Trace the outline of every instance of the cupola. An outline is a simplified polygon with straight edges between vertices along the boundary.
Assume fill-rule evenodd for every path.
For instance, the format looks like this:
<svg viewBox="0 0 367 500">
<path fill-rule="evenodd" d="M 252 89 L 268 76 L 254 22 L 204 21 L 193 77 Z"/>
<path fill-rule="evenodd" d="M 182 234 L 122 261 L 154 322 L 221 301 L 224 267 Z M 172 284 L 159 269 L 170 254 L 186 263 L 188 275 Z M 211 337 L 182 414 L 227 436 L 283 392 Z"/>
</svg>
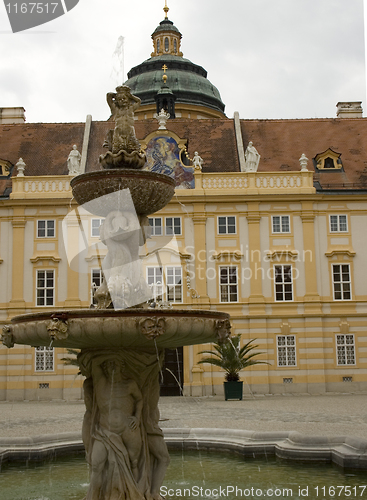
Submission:
<svg viewBox="0 0 367 500">
<path fill-rule="evenodd" d="M 154 51 L 152 52 L 151 57 L 163 55 L 184 56 L 180 49 L 181 47 L 181 40 L 182 36 L 178 29 L 174 26 L 173 22 L 168 19 L 168 13 L 169 9 L 167 5 L 167 0 L 166 1 L 164 9 L 165 15 L 165 19 L 161 21 L 159 25 L 152 34 L 153 44 Z"/>
</svg>

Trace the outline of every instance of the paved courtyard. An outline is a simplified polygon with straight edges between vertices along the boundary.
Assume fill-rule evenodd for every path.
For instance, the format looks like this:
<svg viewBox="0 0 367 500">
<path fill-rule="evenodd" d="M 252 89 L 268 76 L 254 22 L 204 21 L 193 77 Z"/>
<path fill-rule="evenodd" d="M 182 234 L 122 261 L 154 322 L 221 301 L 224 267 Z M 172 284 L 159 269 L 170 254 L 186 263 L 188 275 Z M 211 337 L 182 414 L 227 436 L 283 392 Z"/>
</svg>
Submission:
<svg viewBox="0 0 367 500">
<path fill-rule="evenodd" d="M 248 396 L 242 401 L 224 401 L 223 396 L 195 398 L 191 397 L 165 397 L 160 399 L 161 427 L 178 428 L 182 427 L 197 428 L 227 428 L 258 431 L 297 431 L 304 434 L 331 436 L 329 435 L 352 436 L 367 439 L 367 394 L 353 394 L 305 395 L 286 395 Z M 51 402 L 0 402 L 0 413 L 1 417 L 0 437 L 21 437 L 68 432 L 80 432 L 84 410 L 83 401 L 73 402 L 53 401 Z"/>
</svg>

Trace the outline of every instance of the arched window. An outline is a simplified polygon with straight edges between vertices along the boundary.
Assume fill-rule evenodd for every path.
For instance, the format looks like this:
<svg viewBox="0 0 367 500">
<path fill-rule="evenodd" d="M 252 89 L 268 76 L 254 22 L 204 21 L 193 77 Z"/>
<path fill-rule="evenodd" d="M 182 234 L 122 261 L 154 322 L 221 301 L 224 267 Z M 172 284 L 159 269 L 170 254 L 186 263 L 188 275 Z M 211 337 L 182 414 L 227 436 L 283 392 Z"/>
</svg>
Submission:
<svg viewBox="0 0 367 500">
<path fill-rule="evenodd" d="M 165 51 L 168 52 L 169 52 L 169 41 L 168 37 L 166 37 L 164 42 L 165 44 Z"/>
<path fill-rule="evenodd" d="M 177 41 L 178 40 L 174 39 L 174 53 L 177 53 Z"/>
<path fill-rule="evenodd" d="M 159 53 L 160 49 L 160 41 L 158 38 L 157 43 L 157 53 Z"/>
<path fill-rule="evenodd" d="M 333 158 L 329 157 L 325 158 L 324 164 L 324 168 L 335 168 L 335 166 Z"/>
</svg>

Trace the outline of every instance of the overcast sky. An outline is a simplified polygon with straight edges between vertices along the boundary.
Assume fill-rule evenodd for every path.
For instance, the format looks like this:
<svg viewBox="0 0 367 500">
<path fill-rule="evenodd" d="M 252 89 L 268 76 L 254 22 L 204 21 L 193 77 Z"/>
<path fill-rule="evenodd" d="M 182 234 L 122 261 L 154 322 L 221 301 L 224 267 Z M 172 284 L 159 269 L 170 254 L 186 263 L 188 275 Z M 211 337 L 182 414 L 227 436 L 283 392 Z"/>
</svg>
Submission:
<svg viewBox="0 0 367 500">
<path fill-rule="evenodd" d="M 184 56 L 207 70 L 209 79 L 220 91 L 229 118 L 238 110 L 241 118 L 308 118 L 336 116 L 336 102 L 341 101 L 361 101 L 367 117 L 363 0 L 233 0 L 226 2 L 215 0 L 168 0 L 169 16 L 183 35 L 182 48 Z M 106 120 L 109 116 L 109 109 L 105 99 L 106 93 L 113 90 L 122 81 L 117 79 L 118 59 L 113 56 L 119 36 L 124 36 L 124 80 L 129 69 L 149 58 L 152 51 L 151 34 L 164 16 L 164 0 L 79 0 L 78 5 L 65 15 L 51 22 L 20 33 L 12 34 L 3 1 L 0 6 L 0 107 L 24 106 L 27 122 L 66 122 L 85 121 L 86 114 L 91 114 L 94 120 Z"/>
</svg>

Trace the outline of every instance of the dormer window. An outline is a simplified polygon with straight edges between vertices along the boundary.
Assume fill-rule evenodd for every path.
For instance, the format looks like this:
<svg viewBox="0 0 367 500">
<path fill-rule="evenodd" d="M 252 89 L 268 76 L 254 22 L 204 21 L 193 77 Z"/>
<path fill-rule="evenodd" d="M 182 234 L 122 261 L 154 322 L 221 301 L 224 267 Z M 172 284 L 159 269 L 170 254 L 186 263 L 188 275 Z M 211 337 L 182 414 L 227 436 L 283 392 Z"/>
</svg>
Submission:
<svg viewBox="0 0 367 500">
<path fill-rule="evenodd" d="M 164 41 L 165 47 L 165 52 L 169 52 L 169 40 L 167 36 Z"/>
<path fill-rule="evenodd" d="M 0 176 L 8 177 L 10 175 L 11 171 L 12 165 L 9 161 L 0 159 Z"/>
<path fill-rule="evenodd" d="M 316 166 L 316 170 L 337 170 L 335 169 L 341 170 L 343 167 L 341 159 L 340 160 L 341 153 L 338 153 L 329 148 L 325 152 L 317 154 L 314 159 Z"/>
</svg>

